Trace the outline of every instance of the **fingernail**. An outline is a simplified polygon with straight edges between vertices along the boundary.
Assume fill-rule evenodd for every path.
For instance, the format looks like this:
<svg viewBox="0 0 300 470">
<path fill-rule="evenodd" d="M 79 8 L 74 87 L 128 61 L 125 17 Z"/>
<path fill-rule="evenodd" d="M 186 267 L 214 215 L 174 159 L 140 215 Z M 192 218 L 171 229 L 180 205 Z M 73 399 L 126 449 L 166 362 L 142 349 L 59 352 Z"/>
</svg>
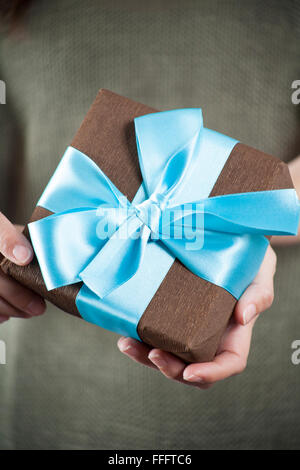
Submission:
<svg viewBox="0 0 300 470">
<path fill-rule="evenodd" d="M 165 368 L 167 365 L 166 361 L 163 359 L 158 355 L 154 353 L 153 355 L 151 352 L 150 352 L 148 356 L 151 362 L 159 368 Z"/>
<path fill-rule="evenodd" d="M 28 305 L 26 309 L 26 311 L 32 315 L 40 315 L 43 313 L 44 313 L 45 308 L 45 304 L 41 301 L 37 300 L 32 300 Z"/>
<path fill-rule="evenodd" d="M 27 247 L 20 245 L 16 245 L 13 249 L 13 255 L 16 260 L 21 263 L 25 263 L 30 260 L 30 259 L 32 256 L 32 250 Z"/>
<path fill-rule="evenodd" d="M 204 380 L 200 377 L 196 375 L 188 375 L 186 376 L 184 372 L 183 376 L 184 380 L 191 382 L 204 383 Z"/>
<path fill-rule="evenodd" d="M 256 315 L 256 307 L 254 304 L 250 304 L 245 310 L 243 313 L 243 324 L 245 325 L 249 323 Z"/>
<path fill-rule="evenodd" d="M 119 340 L 118 342 L 118 346 L 119 350 L 123 353 L 128 352 L 131 348 L 132 350 L 132 346 L 129 344 L 128 343 L 126 339 L 122 339 L 124 340 Z"/>
</svg>

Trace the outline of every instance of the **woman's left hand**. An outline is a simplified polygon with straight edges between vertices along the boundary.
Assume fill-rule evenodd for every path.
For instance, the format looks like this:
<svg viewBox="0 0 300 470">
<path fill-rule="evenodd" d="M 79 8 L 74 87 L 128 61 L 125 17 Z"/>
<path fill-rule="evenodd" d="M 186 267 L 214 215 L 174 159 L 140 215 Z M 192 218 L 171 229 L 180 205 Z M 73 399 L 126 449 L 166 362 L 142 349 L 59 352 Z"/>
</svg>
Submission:
<svg viewBox="0 0 300 470">
<path fill-rule="evenodd" d="M 260 313 L 270 307 L 274 298 L 273 279 L 276 268 L 276 255 L 273 249 L 269 246 L 257 276 L 241 297 L 235 308 L 234 314 L 226 331 L 224 334 L 216 356 L 212 362 L 187 364 L 180 359 L 169 353 L 158 349 L 154 349 L 134 339 L 123 337 L 119 339 L 118 346 L 121 351 L 135 361 L 158 370 L 168 378 L 203 389 L 211 387 L 214 383 L 240 373 L 246 368 L 250 346 L 253 327 Z"/>
</svg>

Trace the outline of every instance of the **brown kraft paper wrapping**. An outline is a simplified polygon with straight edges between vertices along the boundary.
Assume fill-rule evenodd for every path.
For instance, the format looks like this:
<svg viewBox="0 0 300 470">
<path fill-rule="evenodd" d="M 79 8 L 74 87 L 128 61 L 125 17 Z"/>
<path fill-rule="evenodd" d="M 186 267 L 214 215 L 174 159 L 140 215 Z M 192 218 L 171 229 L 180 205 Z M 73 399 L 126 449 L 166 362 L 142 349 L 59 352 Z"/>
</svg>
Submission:
<svg viewBox="0 0 300 470">
<path fill-rule="evenodd" d="M 201 362 L 213 360 L 222 336 L 234 309 L 237 300 L 224 289 L 197 277 L 176 259 L 139 322 L 138 331 L 140 338 L 147 344 L 174 353 L 187 362 Z M 133 118 L 157 111 L 152 108 L 120 96 L 107 90 L 100 90 L 96 98 L 74 138 L 71 145 L 93 159 L 102 170 L 128 199 L 132 200 L 142 181 L 137 156 Z M 293 187 L 287 166 L 276 158 L 242 144 L 238 143 L 232 151 L 210 195 L 211 196 L 234 193 L 289 188 Z M 81 283 L 49 291 L 45 287 L 36 257 L 29 266 L 23 267 L 17 266 L 7 260 L 3 261 L 1 267 L 5 272 L 65 311 L 80 317 L 75 302 L 77 294 L 81 287 Z M 48 210 L 37 206 L 30 221 L 38 220 L 51 214 Z M 29 236 L 26 228 L 24 233 Z"/>
</svg>

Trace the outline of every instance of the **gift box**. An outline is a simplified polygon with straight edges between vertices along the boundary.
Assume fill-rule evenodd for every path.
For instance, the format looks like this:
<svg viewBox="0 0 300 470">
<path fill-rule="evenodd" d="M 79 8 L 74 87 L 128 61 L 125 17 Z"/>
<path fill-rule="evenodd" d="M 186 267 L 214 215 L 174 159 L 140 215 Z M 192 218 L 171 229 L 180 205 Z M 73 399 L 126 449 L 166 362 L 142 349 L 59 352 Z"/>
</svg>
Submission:
<svg viewBox="0 0 300 470">
<path fill-rule="evenodd" d="M 158 114 L 154 109 L 106 90 L 100 90 L 57 170 L 36 207 L 25 233 L 32 240 L 36 256 L 29 266 L 19 267 L 7 260 L 1 262 L 4 271 L 66 312 L 119 333 L 135 337 L 150 345 L 173 353 L 187 362 L 200 362 L 213 360 L 238 298 L 258 271 L 271 234 L 296 234 L 298 223 L 298 203 L 287 166 L 276 158 L 203 127 L 202 116 L 200 109 L 178 110 Z M 178 236 L 184 228 L 193 229 L 199 247 L 187 242 L 187 236 Z M 124 225 L 127 229 L 126 236 L 116 236 Z M 168 215 L 168 222 L 161 228 L 162 214 Z M 99 236 L 99 225 L 104 221 L 101 227 L 107 235 Z M 154 209 L 148 219 L 150 205 Z M 170 229 L 164 239 L 165 227 Z M 106 226 L 115 224 L 113 230 Z"/>
</svg>

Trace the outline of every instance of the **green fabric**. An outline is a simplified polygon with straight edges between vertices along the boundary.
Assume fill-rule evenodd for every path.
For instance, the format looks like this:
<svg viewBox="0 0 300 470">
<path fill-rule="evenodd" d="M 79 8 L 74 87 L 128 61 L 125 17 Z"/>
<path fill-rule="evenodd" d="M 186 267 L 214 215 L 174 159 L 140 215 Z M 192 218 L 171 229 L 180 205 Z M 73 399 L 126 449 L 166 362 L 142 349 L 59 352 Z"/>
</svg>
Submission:
<svg viewBox="0 0 300 470">
<path fill-rule="evenodd" d="M 0 106 L 1 136 L 1 209 L 11 214 L 18 208 L 14 219 L 21 223 L 29 216 L 43 188 L 101 86 L 161 109 L 195 106 L 203 107 L 205 125 L 287 160 L 296 155 L 300 108 L 291 103 L 291 82 L 299 77 L 300 4 L 296 1 L 225 0 L 144 1 L 35 0 L 19 35 L 3 39 L 1 46 L 1 77 L 7 84 L 7 104 Z M 300 367 L 291 364 L 291 343 L 300 336 L 299 302 L 300 247 L 279 249 L 275 306 L 257 322 L 248 368 L 245 373 L 217 385 L 206 393 L 169 381 L 158 373 L 130 361 L 116 349 L 117 336 L 65 314 L 50 306 L 45 317 L 28 320 L 12 320 L 0 327 L 0 338 L 7 342 L 7 366 L 0 366 L 0 449 L 209 449 L 300 448 Z M 18 195 L 18 204 L 11 204 L 17 187 L 11 185 L 8 174 L 12 167 L 22 175 L 24 185 Z"/>
</svg>

